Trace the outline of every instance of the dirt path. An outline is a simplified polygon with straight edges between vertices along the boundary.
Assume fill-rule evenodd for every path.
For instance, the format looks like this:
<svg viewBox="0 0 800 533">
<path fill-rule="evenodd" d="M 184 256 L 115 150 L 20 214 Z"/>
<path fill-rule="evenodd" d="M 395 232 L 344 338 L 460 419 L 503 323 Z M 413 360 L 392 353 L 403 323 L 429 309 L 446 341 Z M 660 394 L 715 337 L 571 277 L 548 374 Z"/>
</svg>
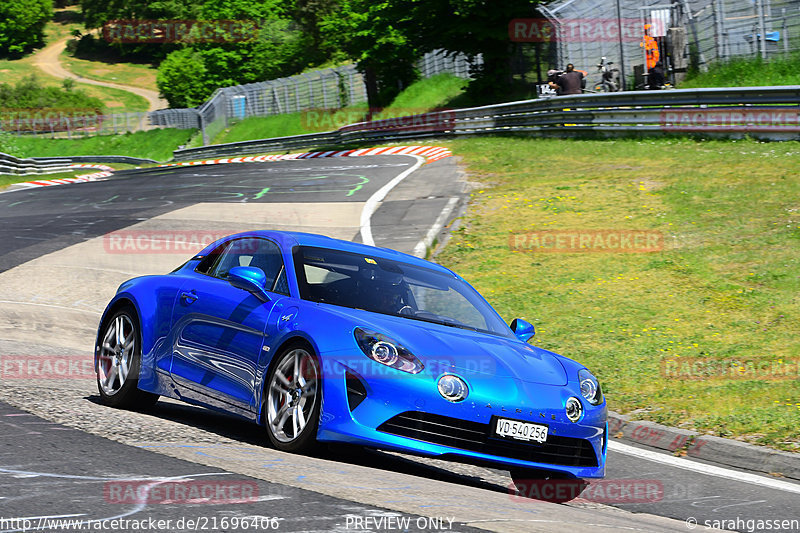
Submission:
<svg viewBox="0 0 800 533">
<path fill-rule="evenodd" d="M 167 101 L 159 97 L 158 92 L 146 89 L 119 84 L 107 82 L 98 81 L 82 77 L 69 71 L 63 67 L 60 61 L 60 54 L 65 48 L 70 37 L 55 42 L 47 46 L 35 54 L 32 63 L 47 74 L 59 78 L 73 78 L 76 82 L 123 90 L 136 94 L 145 98 L 149 103 L 148 111 L 152 111 L 168 107 Z"/>
</svg>

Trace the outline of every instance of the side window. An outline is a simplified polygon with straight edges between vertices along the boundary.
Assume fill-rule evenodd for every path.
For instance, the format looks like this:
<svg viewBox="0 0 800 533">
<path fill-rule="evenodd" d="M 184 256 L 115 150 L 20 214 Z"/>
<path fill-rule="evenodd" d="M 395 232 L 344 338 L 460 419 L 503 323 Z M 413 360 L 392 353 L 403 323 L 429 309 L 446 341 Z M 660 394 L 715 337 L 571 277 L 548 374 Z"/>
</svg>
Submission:
<svg viewBox="0 0 800 533">
<path fill-rule="evenodd" d="M 219 259 L 225 249 L 230 243 L 230 241 L 218 246 L 204 257 L 195 269 L 196 272 L 208 275 Z"/>
<path fill-rule="evenodd" d="M 288 294 L 288 285 L 286 281 L 283 262 L 279 247 L 274 243 L 263 238 L 247 237 L 232 241 L 224 250 L 208 273 L 212 276 L 224 279 L 231 268 L 238 266 L 249 266 L 261 268 L 266 275 L 266 289 L 285 294 Z"/>
</svg>

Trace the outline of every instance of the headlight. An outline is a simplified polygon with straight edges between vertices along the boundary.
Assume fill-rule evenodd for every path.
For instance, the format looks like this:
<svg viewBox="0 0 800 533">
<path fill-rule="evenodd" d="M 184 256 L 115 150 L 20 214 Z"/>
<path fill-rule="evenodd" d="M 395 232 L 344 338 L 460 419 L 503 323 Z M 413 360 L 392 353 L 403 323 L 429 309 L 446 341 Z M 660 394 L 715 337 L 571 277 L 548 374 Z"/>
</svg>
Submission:
<svg viewBox="0 0 800 533">
<path fill-rule="evenodd" d="M 567 401 L 565 407 L 566 415 L 569 420 L 574 423 L 578 422 L 581 418 L 583 414 L 583 407 L 581 403 L 578 399 L 574 397 L 570 397 Z"/>
<path fill-rule="evenodd" d="M 372 331 L 356 328 L 354 334 L 357 343 L 366 356 L 378 363 L 406 372 L 413 374 L 417 374 L 423 370 L 424 366 L 414 355 L 400 344 L 386 336 Z"/>
<path fill-rule="evenodd" d="M 598 405 L 603 402 L 603 397 L 600 385 L 596 377 L 591 374 L 587 369 L 581 369 L 578 374 L 581 396 L 592 405 Z"/>
</svg>

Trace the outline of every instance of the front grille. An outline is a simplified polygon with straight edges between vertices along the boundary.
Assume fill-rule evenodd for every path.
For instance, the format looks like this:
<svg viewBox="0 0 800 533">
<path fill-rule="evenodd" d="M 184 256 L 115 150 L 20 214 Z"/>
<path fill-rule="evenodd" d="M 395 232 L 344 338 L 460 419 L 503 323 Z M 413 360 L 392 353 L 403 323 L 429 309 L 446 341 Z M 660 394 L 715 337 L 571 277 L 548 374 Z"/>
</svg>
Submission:
<svg viewBox="0 0 800 533">
<path fill-rule="evenodd" d="M 578 467 L 598 467 L 596 455 L 590 442 L 584 439 L 549 435 L 545 444 L 518 442 L 490 437 L 491 425 L 427 413 L 408 411 L 395 416 L 378 427 L 379 431 L 435 444 L 501 457 L 547 464 Z"/>
</svg>

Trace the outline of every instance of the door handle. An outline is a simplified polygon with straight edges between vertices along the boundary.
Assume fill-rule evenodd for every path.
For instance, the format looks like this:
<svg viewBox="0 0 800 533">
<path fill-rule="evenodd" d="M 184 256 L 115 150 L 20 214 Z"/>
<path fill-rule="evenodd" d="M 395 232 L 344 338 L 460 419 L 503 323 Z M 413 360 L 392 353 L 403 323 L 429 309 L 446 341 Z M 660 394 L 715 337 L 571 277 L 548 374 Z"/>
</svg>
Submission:
<svg viewBox="0 0 800 533">
<path fill-rule="evenodd" d="M 182 292 L 181 295 L 181 300 L 186 303 L 189 304 L 194 303 L 197 299 L 198 297 L 195 291 L 190 291 L 192 292 Z"/>
</svg>

